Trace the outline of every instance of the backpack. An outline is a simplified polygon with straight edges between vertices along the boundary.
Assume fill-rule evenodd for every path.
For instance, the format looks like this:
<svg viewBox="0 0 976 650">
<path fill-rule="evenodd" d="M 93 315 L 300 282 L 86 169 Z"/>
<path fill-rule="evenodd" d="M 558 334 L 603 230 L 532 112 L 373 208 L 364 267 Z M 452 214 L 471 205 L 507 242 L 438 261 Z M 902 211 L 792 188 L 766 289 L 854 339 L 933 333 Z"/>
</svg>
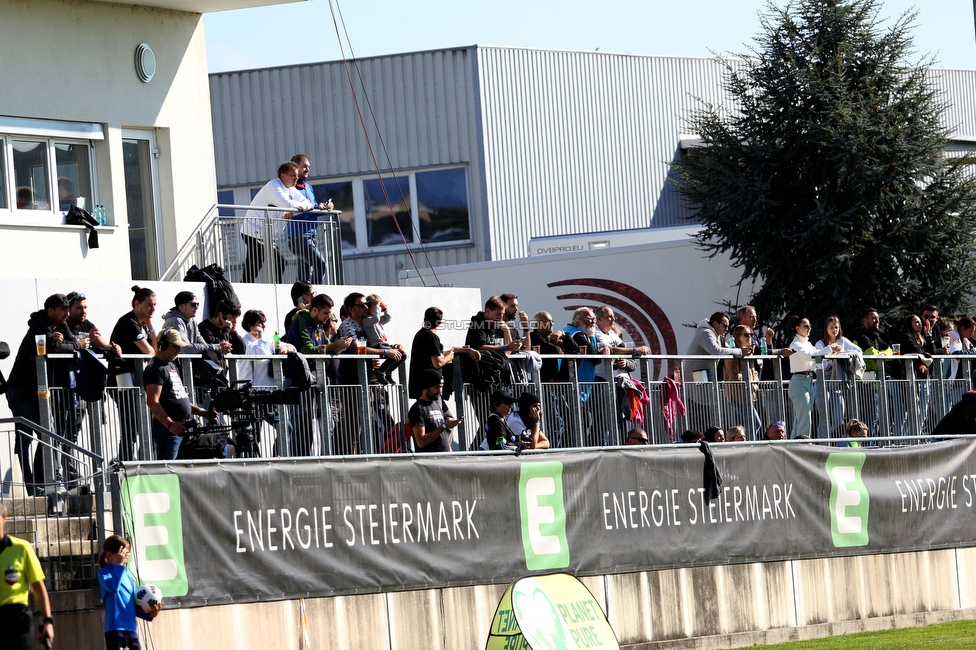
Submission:
<svg viewBox="0 0 976 650">
<path fill-rule="evenodd" d="M 77 365 L 76 370 L 76 392 L 78 397 L 89 403 L 103 399 L 109 373 L 108 366 L 90 349 L 83 349 L 76 352 Z"/>
<path fill-rule="evenodd" d="M 194 265 L 189 269 L 184 277 L 184 281 L 193 282 L 206 282 L 207 302 L 211 309 L 215 308 L 219 301 L 226 300 L 238 305 L 242 304 L 232 285 L 225 275 L 224 269 L 215 263 L 201 269 Z"/>
</svg>

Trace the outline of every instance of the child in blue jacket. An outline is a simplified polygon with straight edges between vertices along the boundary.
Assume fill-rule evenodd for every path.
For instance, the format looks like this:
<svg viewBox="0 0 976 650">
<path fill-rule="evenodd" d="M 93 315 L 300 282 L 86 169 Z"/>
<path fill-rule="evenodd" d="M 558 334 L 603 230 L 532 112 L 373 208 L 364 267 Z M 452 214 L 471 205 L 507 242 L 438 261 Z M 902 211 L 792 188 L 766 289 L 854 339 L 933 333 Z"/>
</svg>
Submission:
<svg viewBox="0 0 976 650">
<path fill-rule="evenodd" d="M 155 618 L 163 607 L 161 603 L 153 606 L 150 612 L 146 614 L 135 602 L 136 583 L 132 575 L 126 568 L 130 552 L 130 545 L 125 539 L 117 535 L 112 535 L 105 540 L 99 559 L 98 579 L 106 614 L 104 629 L 107 650 L 141 650 L 136 624 L 136 617 L 149 621 Z"/>
</svg>

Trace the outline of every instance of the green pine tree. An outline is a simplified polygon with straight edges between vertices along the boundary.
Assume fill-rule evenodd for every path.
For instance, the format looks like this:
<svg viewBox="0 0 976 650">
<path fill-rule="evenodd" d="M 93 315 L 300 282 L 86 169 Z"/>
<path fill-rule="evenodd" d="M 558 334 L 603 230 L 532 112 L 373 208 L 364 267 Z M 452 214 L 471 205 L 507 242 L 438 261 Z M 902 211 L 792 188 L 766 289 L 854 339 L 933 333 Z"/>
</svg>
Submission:
<svg viewBox="0 0 976 650">
<path fill-rule="evenodd" d="M 694 210 L 692 220 L 703 225 L 698 244 L 709 253 L 727 252 L 746 280 L 761 277 L 764 282 L 752 302 L 772 319 L 796 311 L 821 324 L 828 315 L 839 314 L 846 325 L 856 326 L 863 307 L 876 306 L 889 322 L 934 301 L 946 315 L 967 309 L 974 278 L 973 250 L 976 243 L 976 187 L 970 166 L 976 159 L 946 153 L 949 132 L 940 121 L 946 102 L 934 88 L 929 76 L 931 61 L 910 63 L 913 14 L 906 14 L 886 28 L 878 18 L 877 0 L 797 0 L 782 10 L 770 4 L 761 22 L 762 30 L 749 54 L 719 61 L 725 67 L 725 88 L 737 108 L 730 112 L 704 102 L 688 119 L 690 129 L 701 137 L 705 146 L 675 163 L 678 188 Z"/>
</svg>

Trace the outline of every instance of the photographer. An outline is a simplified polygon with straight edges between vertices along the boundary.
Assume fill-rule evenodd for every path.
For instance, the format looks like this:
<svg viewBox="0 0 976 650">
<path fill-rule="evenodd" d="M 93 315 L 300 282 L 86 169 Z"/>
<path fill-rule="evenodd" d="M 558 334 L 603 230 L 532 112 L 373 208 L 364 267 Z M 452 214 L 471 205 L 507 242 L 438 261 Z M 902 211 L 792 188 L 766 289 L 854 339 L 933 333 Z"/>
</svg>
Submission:
<svg viewBox="0 0 976 650">
<path fill-rule="evenodd" d="M 188 392 L 183 383 L 179 371 L 173 362 L 187 344 L 176 329 L 166 328 L 159 332 L 157 338 L 158 350 L 146 367 L 144 373 L 144 383 L 147 405 L 153 415 L 152 432 L 155 460 L 173 460 L 177 457 L 183 438 L 193 415 L 201 415 L 209 419 L 214 419 L 218 416 L 214 410 L 206 411 L 191 403 Z"/>
</svg>

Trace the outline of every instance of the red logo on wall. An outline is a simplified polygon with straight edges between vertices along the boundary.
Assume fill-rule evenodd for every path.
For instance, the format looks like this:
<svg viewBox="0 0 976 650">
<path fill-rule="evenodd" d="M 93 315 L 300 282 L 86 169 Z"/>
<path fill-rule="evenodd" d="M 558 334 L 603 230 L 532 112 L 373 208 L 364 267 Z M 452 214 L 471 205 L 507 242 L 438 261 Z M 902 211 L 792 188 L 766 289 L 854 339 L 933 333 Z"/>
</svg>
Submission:
<svg viewBox="0 0 976 650">
<path fill-rule="evenodd" d="M 653 355 L 677 355 L 677 349 L 675 335 L 669 319 L 658 305 L 649 297 L 641 291 L 629 285 L 617 281 L 587 278 L 570 279 L 549 283 L 548 287 L 568 286 L 592 287 L 600 292 L 586 291 L 557 295 L 557 300 L 582 301 L 563 306 L 565 310 L 571 312 L 582 306 L 607 305 L 614 310 L 619 325 L 630 334 L 636 345 L 647 345 Z M 654 360 L 653 377 L 658 378 L 662 377 L 662 361 Z"/>
</svg>

